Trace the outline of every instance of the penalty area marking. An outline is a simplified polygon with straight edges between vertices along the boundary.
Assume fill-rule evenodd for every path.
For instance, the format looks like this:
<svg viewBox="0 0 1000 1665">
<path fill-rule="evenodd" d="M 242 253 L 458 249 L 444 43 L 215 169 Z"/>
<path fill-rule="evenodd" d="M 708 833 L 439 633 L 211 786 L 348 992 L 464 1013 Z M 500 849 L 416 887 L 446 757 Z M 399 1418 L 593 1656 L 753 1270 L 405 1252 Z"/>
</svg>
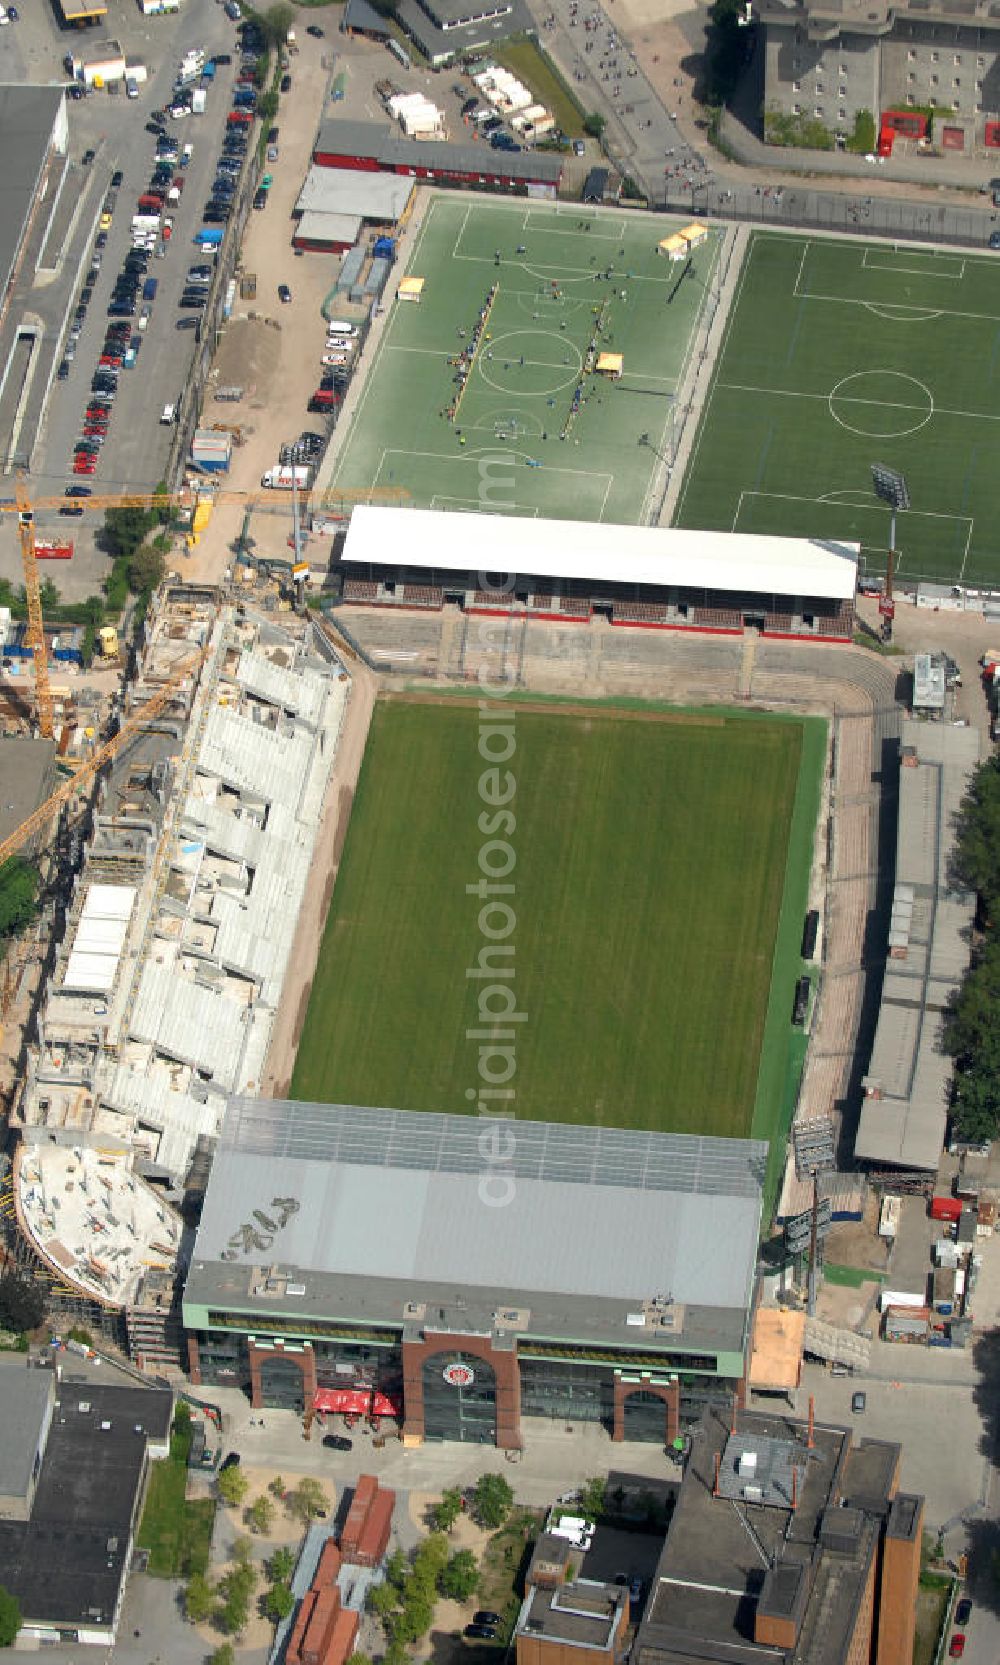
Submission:
<svg viewBox="0 0 1000 1665">
<path fill-rule="evenodd" d="M 941 278 L 951 281 L 962 281 L 965 276 L 966 263 L 964 257 L 952 256 L 933 257 L 933 265 L 929 267 L 917 267 L 895 264 L 892 260 L 884 261 L 872 258 L 888 251 L 866 248 L 863 254 L 862 269 L 872 271 L 882 271 L 902 275 Z M 958 264 L 958 271 L 950 271 L 943 269 L 943 262 L 948 259 L 956 260 Z"/>
</svg>

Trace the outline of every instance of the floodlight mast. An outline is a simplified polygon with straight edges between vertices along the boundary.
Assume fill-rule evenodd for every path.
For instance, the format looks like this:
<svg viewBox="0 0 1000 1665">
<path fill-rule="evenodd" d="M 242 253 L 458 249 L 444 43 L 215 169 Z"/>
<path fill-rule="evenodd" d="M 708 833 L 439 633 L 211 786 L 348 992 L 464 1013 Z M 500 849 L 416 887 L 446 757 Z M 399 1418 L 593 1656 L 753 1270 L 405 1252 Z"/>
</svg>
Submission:
<svg viewBox="0 0 1000 1665">
<path fill-rule="evenodd" d="M 890 536 L 885 585 L 885 601 L 887 608 L 883 615 L 883 640 L 889 641 L 892 635 L 893 587 L 896 556 L 896 513 L 910 509 L 910 497 L 905 475 L 882 464 L 871 464 L 871 471 L 875 495 L 890 506 Z"/>
</svg>

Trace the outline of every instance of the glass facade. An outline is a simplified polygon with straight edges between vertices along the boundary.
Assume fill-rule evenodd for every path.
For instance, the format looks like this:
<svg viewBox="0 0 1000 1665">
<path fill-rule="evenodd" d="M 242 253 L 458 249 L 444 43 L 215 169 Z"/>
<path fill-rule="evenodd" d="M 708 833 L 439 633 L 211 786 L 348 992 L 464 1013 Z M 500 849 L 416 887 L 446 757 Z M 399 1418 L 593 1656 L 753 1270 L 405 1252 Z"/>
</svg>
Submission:
<svg viewBox="0 0 1000 1665">
<path fill-rule="evenodd" d="M 664 1445 L 666 1438 L 668 1406 L 662 1397 L 648 1390 L 636 1389 L 625 1399 L 623 1409 L 623 1428 L 625 1441 L 642 1441 Z"/>
<path fill-rule="evenodd" d="M 611 1367 L 588 1364 L 578 1365 L 552 1360 L 521 1359 L 520 1363 L 521 1407 L 523 1416 L 538 1416 L 566 1422 L 602 1422 L 610 1431 L 613 1421 L 614 1372 Z"/>
<path fill-rule="evenodd" d="M 422 1380 L 424 1403 L 424 1436 L 429 1441 L 447 1441 L 493 1445 L 496 1435 L 496 1387 L 494 1370 L 485 1360 L 456 1352 L 435 1354 L 423 1363 Z M 456 1374 L 450 1381 L 446 1373 L 453 1370 Z"/>
<path fill-rule="evenodd" d="M 262 1360 L 260 1368 L 261 1394 L 264 1404 L 270 1408 L 285 1409 L 301 1412 L 305 1409 L 303 1373 L 298 1363 L 293 1359 L 274 1354 Z"/>
</svg>

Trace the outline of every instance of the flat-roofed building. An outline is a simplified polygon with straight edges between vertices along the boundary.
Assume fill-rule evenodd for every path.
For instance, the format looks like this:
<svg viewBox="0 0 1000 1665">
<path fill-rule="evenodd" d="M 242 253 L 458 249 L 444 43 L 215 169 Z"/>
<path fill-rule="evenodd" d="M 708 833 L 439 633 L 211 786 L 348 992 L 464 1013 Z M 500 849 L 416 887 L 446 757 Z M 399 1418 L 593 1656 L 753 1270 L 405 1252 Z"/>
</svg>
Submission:
<svg viewBox="0 0 1000 1665">
<path fill-rule="evenodd" d="M 404 1437 L 480 1441 L 518 1449 L 529 1416 L 604 1422 L 614 1439 L 672 1440 L 710 1401 L 743 1391 L 767 1150 L 764 1142 L 521 1122 L 514 1142 L 478 1117 L 232 1098 L 223 1124 L 182 1304 L 194 1381 L 245 1386 L 256 1405 L 326 1406 L 330 1390 L 373 1392 L 402 1421 Z"/>
<path fill-rule="evenodd" d="M 911 1665 L 924 1499 L 898 1491 L 899 1445 L 865 1438 L 855 1447 L 850 1430 L 753 1412 L 710 1410 L 692 1438 L 680 1492 L 631 1657 L 634 1665 L 766 1665 Z"/>
</svg>

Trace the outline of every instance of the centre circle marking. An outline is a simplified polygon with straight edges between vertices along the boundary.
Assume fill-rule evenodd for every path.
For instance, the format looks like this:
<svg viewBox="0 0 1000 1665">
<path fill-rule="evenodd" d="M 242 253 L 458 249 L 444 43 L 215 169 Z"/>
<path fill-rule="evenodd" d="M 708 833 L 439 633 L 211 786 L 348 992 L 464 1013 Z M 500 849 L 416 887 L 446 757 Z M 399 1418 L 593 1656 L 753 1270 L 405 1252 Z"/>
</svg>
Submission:
<svg viewBox="0 0 1000 1665">
<path fill-rule="evenodd" d="M 555 332 L 543 330 L 516 330 L 492 340 L 481 348 L 477 360 L 477 367 L 484 381 L 495 390 L 508 396 L 516 393 L 519 398 L 542 397 L 556 393 L 578 381 L 583 371 L 583 356 L 574 344 Z M 537 360 L 531 365 L 533 381 L 530 391 L 522 391 L 517 388 L 513 373 L 516 361 L 522 356 L 520 346 L 515 350 L 506 344 L 521 341 L 529 337 L 537 337 L 556 342 L 575 359 L 575 367 L 552 364 L 551 368 L 558 376 L 549 385 L 539 386 L 534 379 L 540 367 Z M 511 364 L 511 370 L 502 381 L 496 380 L 490 370 L 495 370 L 498 357 Z M 486 351 L 493 351 L 493 361 L 487 360 Z"/>
<path fill-rule="evenodd" d="M 926 385 L 913 376 L 893 370 L 878 369 L 853 373 L 838 382 L 827 397 L 830 416 L 845 430 L 863 438 L 895 439 L 905 437 L 917 432 L 929 423 L 935 409 L 933 396 Z M 866 398 L 863 384 L 875 377 L 880 378 L 883 384 L 888 377 L 901 384 L 899 400 Z M 837 401 L 852 408 L 853 421 L 849 419 L 837 409 Z M 866 407 L 869 413 L 869 426 L 863 426 Z"/>
</svg>

